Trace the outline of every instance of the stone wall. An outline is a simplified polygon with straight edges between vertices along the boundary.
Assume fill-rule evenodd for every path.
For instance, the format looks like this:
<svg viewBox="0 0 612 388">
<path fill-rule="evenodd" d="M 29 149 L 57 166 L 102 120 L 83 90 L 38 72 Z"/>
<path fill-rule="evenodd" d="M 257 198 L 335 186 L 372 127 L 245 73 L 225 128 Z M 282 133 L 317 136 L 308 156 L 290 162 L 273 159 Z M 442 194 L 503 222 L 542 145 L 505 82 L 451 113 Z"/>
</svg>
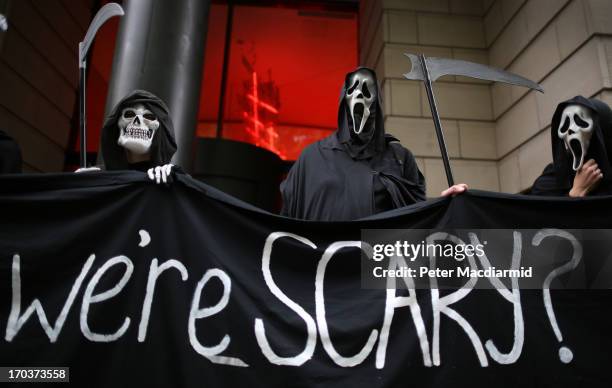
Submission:
<svg viewBox="0 0 612 388">
<path fill-rule="evenodd" d="M 612 0 L 363 0 L 360 7 L 360 60 L 362 64 L 375 68 L 382 83 L 387 131 L 397 136 L 415 155 L 428 183 L 428 196 L 437 196 L 447 185 L 424 88 L 420 82 L 404 80 L 402 74 L 409 70 L 409 60 L 402 55 L 407 52 L 479 62 L 518 73 L 542 84 L 545 94 L 517 87 L 488 83 L 462 77 L 442 77 L 434 86 L 456 181 L 467 182 L 472 188 L 515 193 L 528 189 L 551 158 L 549 134 L 551 116 L 558 102 L 578 94 L 599 97 L 612 104 L 611 74 L 612 70 L 612 25 L 608 22 L 612 17 Z"/>
<path fill-rule="evenodd" d="M 71 129 L 71 122 L 76 105 L 78 74 L 78 63 L 77 52 L 78 42 L 83 38 L 91 17 L 92 0 L 35 1 L 27 0 L 0 0 L 0 13 L 7 16 L 9 27 L 6 32 L 0 32 L 0 126 L 21 145 L 24 172 L 58 172 L 64 169 L 65 154 Z"/>
</svg>

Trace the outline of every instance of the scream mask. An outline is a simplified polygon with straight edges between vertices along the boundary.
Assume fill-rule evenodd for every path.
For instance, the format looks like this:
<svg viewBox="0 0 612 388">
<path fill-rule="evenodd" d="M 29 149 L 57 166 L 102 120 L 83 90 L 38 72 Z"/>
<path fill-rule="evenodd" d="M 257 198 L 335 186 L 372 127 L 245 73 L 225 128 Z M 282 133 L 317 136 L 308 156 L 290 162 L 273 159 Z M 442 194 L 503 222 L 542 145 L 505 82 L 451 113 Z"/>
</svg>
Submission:
<svg viewBox="0 0 612 388">
<path fill-rule="evenodd" d="M 534 183 L 530 193 L 537 195 L 544 195 L 567 196 L 573 186 L 575 177 L 579 170 L 588 160 L 593 159 L 603 175 L 603 179 L 589 195 L 605 195 L 612 194 L 612 109 L 604 102 L 593 98 L 589 99 L 582 96 L 578 96 L 559 103 L 552 117 L 550 129 L 552 156 L 553 163 L 548 165 Z"/>
<path fill-rule="evenodd" d="M 134 104 L 134 105 L 124 108 L 118 120 L 117 125 L 119 129 L 118 145 L 137 155 L 144 155 L 149 153 L 151 148 L 153 138 L 160 124 L 155 114 L 150 111 L 142 104 Z"/>
<path fill-rule="evenodd" d="M 352 137 L 357 137 L 364 142 L 368 141 L 372 136 L 375 128 L 374 124 L 376 112 L 376 106 L 374 103 L 377 97 L 377 86 L 373 75 L 368 69 L 361 69 L 356 72 L 352 73 L 347 80 L 345 98 L 346 104 L 349 110 L 350 120 L 349 124 Z"/>
<path fill-rule="evenodd" d="M 573 104 L 565 107 L 562 113 L 560 123 L 557 132 L 559 139 L 563 140 L 565 149 L 572 154 L 573 160 L 572 169 L 577 172 L 582 166 L 585 160 L 585 156 L 589 147 L 594 125 L 593 120 L 593 114 L 590 109 L 581 105 Z"/>
</svg>

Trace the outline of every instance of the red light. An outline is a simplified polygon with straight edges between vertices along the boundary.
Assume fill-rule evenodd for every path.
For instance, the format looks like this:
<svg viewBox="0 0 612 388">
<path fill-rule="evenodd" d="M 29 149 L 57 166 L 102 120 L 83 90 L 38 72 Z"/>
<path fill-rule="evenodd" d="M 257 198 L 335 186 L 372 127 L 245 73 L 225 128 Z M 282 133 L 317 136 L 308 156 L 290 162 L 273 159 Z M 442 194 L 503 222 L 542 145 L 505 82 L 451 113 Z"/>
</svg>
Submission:
<svg viewBox="0 0 612 388">
<path fill-rule="evenodd" d="M 224 97 L 224 111 L 222 115 L 222 138 L 245 142 L 282 152 L 284 161 L 295 161 L 304 147 L 329 135 L 337 128 L 338 92 L 340 84 L 346 73 L 354 69 L 357 64 L 358 45 L 357 38 L 357 14 L 353 8 L 340 18 L 336 12 L 326 13 L 327 7 L 314 7 L 298 1 L 296 6 L 259 6 L 236 4 L 234 9 L 230 50 L 227 66 L 227 80 Z M 205 69 L 203 78 L 197 135 L 201 137 L 216 137 L 223 67 L 227 5 L 212 1 L 209 17 L 205 59 Z M 278 137 L 271 138 L 272 147 L 265 147 L 269 132 L 264 130 L 271 125 Z M 255 70 L 258 86 L 256 97 L 252 79 Z M 259 107 L 257 118 L 261 125 L 255 124 L 254 105 Z M 259 132 L 258 140 L 254 135 L 257 128 Z"/>
<path fill-rule="evenodd" d="M 280 112 L 275 107 L 268 103 L 259 99 L 258 82 L 257 72 L 252 71 L 251 93 L 247 93 L 247 99 L 250 103 L 251 112 L 244 111 L 243 116 L 247 122 L 246 132 L 253 137 L 253 141 L 255 145 L 269 150 L 275 153 L 285 160 L 286 155 L 278 148 L 277 143 L 279 136 L 274 127 L 274 123 L 271 119 L 268 123 L 263 123 L 260 119 L 260 108 L 276 116 Z"/>
<path fill-rule="evenodd" d="M 271 112 L 271 113 L 278 114 L 279 112 L 277 109 L 270 105 L 262 101 L 257 101 L 256 97 L 248 93 L 247 98 L 256 103 L 260 105 L 259 106 Z"/>
</svg>

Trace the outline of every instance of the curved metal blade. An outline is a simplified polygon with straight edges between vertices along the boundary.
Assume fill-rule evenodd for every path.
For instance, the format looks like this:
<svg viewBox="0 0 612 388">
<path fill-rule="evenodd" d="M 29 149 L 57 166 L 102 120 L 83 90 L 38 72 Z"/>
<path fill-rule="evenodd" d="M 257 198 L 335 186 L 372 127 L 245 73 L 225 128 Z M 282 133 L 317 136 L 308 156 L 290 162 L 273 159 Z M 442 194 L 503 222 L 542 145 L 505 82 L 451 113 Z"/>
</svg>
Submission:
<svg viewBox="0 0 612 388">
<path fill-rule="evenodd" d="M 404 77 L 410 80 L 425 80 L 424 73 L 421 64 L 417 55 L 412 54 L 408 53 L 403 54 L 410 59 L 411 64 L 411 68 L 410 72 L 403 74 Z"/>
<path fill-rule="evenodd" d="M 124 16 L 124 9 L 118 3 L 108 3 L 99 10 L 93 19 L 82 42 L 79 43 L 79 63 L 83 62 L 98 30 L 107 20 L 114 16 Z"/>
<path fill-rule="evenodd" d="M 537 83 L 516 74 L 499 69 L 476 63 L 460 60 L 429 57 L 431 58 L 425 58 L 430 80 L 432 82 L 445 75 L 454 75 L 463 76 L 496 82 L 506 83 L 525 87 L 536 90 L 543 93 L 543 88 Z M 407 79 L 412 80 L 425 80 L 425 75 L 417 55 L 406 53 L 404 55 L 410 59 L 411 65 L 411 71 L 402 75 Z"/>
<path fill-rule="evenodd" d="M 460 60 L 441 58 L 435 58 L 431 57 L 426 59 L 430 78 L 432 82 L 444 75 L 454 75 L 463 76 L 485 80 L 506 83 L 529 88 L 543 93 L 543 88 L 537 83 L 528 79 L 513 73 L 503 70 L 476 63 Z"/>
</svg>

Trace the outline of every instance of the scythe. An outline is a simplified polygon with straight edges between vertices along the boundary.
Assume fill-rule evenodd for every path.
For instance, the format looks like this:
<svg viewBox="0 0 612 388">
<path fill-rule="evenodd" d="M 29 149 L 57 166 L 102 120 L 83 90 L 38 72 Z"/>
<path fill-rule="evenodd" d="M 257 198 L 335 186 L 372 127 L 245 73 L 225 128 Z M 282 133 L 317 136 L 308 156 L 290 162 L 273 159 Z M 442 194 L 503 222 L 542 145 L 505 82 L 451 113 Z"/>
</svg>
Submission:
<svg viewBox="0 0 612 388">
<path fill-rule="evenodd" d="M 466 61 L 442 58 L 426 57 L 422 54 L 418 56 L 413 54 L 404 53 L 410 60 L 412 66 L 410 72 L 403 74 L 405 78 L 411 80 L 420 80 L 424 82 L 432 115 L 449 187 L 454 185 L 454 181 L 447 151 L 440 119 L 437 108 L 432 86 L 432 83 L 442 76 L 447 75 L 452 75 L 463 76 L 496 82 L 500 82 L 525 87 L 536 90 L 543 93 L 542 87 L 538 84 L 528 79 L 506 71 L 476 63 Z"/>
<path fill-rule="evenodd" d="M 87 163 L 86 148 L 87 144 L 86 121 L 86 68 L 87 54 L 98 30 L 104 23 L 114 16 L 124 16 L 123 8 L 118 3 L 108 3 L 99 10 L 93 19 L 82 42 L 78 44 L 79 56 L 79 106 L 80 128 L 80 167 L 85 169 Z"/>
</svg>

